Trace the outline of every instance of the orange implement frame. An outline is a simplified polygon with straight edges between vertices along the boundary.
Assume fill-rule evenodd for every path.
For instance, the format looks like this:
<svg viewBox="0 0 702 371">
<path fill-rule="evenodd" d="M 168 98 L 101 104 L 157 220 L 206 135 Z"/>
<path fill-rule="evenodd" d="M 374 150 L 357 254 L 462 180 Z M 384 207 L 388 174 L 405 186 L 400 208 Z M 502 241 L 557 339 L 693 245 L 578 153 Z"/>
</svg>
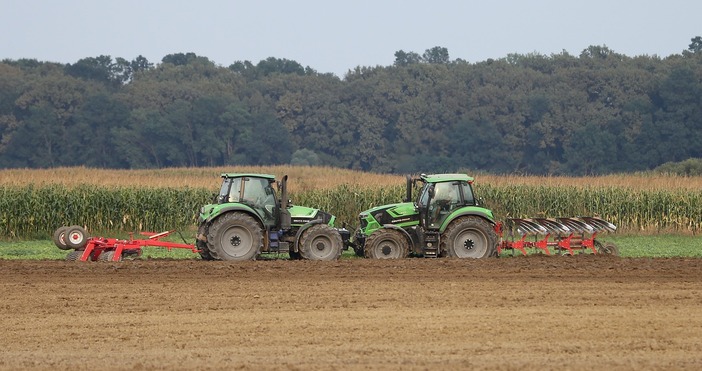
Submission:
<svg viewBox="0 0 702 371">
<path fill-rule="evenodd" d="M 99 237 L 93 237 L 89 238 L 80 258 L 77 260 L 84 261 L 95 261 L 100 260 L 121 261 L 123 254 L 140 256 L 142 252 L 142 247 L 160 247 L 170 250 L 175 248 L 180 249 L 188 249 L 195 253 L 201 252 L 195 246 L 190 244 L 170 242 L 159 240 L 176 231 L 172 230 L 158 233 L 142 232 L 141 234 L 148 237 L 147 239 L 134 239 L 132 233 L 129 240 Z"/>
</svg>

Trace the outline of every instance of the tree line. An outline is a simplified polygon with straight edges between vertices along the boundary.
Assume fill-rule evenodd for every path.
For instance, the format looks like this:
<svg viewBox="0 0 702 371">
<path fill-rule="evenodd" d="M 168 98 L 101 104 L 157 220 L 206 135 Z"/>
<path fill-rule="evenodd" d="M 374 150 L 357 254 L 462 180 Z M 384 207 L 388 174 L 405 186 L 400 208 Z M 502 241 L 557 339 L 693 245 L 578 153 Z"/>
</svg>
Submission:
<svg viewBox="0 0 702 371">
<path fill-rule="evenodd" d="M 109 168 L 138 168 L 284 164 L 323 165 L 379 172 L 439 172 L 463 169 L 499 173 L 560 174 L 576 175 L 649 170 L 666 163 L 702 157 L 702 38 L 694 37 L 686 50 L 672 56 L 624 56 L 604 46 L 590 46 L 579 54 L 511 54 L 503 58 L 472 63 L 459 59 L 450 60 L 447 48 L 435 47 L 422 53 L 396 51 L 394 65 L 351 68 L 343 77 L 322 73 L 291 60 L 272 57 L 258 62 L 238 61 L 225 68 L 193 53 L 171 53 L 155 64 L 140 56 L 132 60 L 107 56 L 84 58 L 70 65 L 26 59 L 0 61 L 0 168 L 78 166 Z"/>
</svg>

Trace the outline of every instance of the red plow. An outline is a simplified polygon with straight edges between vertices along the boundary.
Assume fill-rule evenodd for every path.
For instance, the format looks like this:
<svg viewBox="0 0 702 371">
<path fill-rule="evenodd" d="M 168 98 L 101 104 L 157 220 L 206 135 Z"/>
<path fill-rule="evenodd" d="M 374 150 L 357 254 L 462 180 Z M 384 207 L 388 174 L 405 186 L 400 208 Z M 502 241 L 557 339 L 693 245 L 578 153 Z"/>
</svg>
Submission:
<svg viewBox="0 0 702 371">
<path fill-rule="evenodd" d="M 612 243 L 604 244 L 595 239 L 599 233 L 616 231 L 616 225 L 596 217 L 578 217 L 576 218 L 518 218 L 508 219 L 505 224 L 497 224 L 496 229 L 497 233 L 503 237 L 501 242 L 498 246 L 498 256 L 510 249 L 513 255 L 516 250 L 527 256 L 527 249 L 532 249 L 550 256 L 552 249 L 557 255 L 581 253 L 606 254 L 619 255 L 618 248 Z"/>
<path fill-rule="evenodd" d="M 62 227 L 56 230 L 53 240 L 57 247 L 64 250 L 75 249 L 67 255 L 66 260 L 73 261 L 120 261 L 124 258 L 135 257 L 141 256 L 143 247 L 157 247 L 169 249 L 188 249 L 195 253 L 201 252 L 193 244 L 171 242 L 160 240 L 163 238 L 175 232 L 175 230 L 167 231 L 159 233 L 141 232 L 140 234 L 146 237 L 145 239 L 134 239 L 130 232 L 130 239 L 123 239 L 99 237 L 88 237 L 85 229 L 79 226 L 74 226 L 70 227 Z"/>
</svg>

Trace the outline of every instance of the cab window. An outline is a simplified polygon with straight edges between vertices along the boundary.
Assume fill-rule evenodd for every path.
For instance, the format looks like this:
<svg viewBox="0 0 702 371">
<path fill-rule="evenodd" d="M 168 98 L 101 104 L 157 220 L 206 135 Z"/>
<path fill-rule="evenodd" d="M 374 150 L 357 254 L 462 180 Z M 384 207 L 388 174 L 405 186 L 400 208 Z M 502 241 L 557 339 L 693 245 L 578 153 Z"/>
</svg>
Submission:
<svg viewBox="0 0 702 371">
<path fill-rule="evenodd" d="M 241 180 L 241 178 L 231 178 L 230 181 L 230 185 L 228 198 L 227 202 L 240 202 Z"/>
<path fill-rule="evenodd" d="M 464 205 L 475 205 L 475 201 L 471 185 L 467 182 L 461 182 L 461 187 L 464 203 Z"/>
</svg>

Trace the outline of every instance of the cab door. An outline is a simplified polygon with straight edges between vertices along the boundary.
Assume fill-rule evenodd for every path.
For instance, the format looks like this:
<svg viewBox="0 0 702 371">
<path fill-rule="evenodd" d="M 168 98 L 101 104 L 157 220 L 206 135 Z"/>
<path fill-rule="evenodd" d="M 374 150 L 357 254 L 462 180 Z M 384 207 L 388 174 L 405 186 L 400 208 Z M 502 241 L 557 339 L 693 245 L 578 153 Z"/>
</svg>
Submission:
<svg viewBox="0 0 702 371">
<path fill-rule="evenodd" d="M 244 180 L 242 196 L 242 202 L 253 208 L 261 218 L 266 226 L 275 226 L 278 212 L 276 202 L 276 197 L 275 192 L 272 186 L 272 179 L 246 177 Z"/>
</svg>

